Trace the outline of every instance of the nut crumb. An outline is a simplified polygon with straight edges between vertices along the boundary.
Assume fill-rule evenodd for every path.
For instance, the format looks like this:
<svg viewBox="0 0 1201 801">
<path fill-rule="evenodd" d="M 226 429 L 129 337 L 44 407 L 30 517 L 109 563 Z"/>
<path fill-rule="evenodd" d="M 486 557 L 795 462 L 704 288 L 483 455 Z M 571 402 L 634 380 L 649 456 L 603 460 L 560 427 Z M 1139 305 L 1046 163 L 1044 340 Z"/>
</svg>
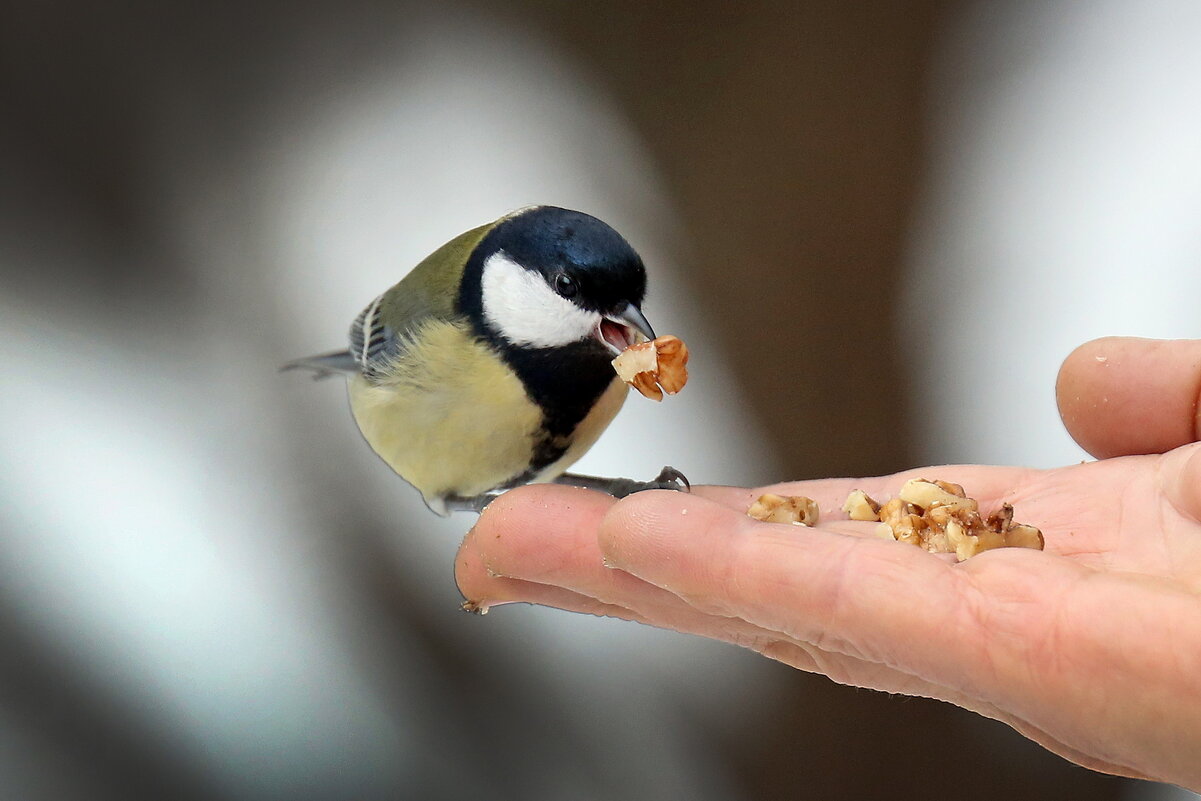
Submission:
<svg viewBox="0 0 1201 801">
<path fill-rule="evenodd" d="M 881 521 L 875 530 L 876 536 L 916 545 L 934 553 L 954 553 L 959 562 L 986 550 L 1003 547 L 1021 547 L 1042 550 L 1045 544 L 1041 531 L 1033 526 L 1013 522 L 1014 508 L 1008 502 L 983 519 L 980 514 L 978 501 L 967 496 L 962 486 L 950 482 L 915 479 L 906 483 L 895 498 L 880 506 L 860 490 L 853 491 L 842 508 L 855 519 L 877 519 Z M 863 518 L 864 510 L 874 507 L 878 510 L 875 518 Z"/>
<path fill-rule="evenodd" d="M 803 496 L 782 496 L 774 494 L 763 494 L 747 510 L 747 515 L 762 522 L 781 523 L 790 523 L 794 525 L 813 526 L 819 521 L 819 506 L 813 499 Z"/>
<path fill-rule="evenodd" d="M 880 506 L 861 490 L 855 490 L 850 493 L 841 510 L 847 513 L 852 520 L 863 521 L 879 520 Z"/>
<path fill-rule="evenodd" d="M 861 490 L 851 491 L 842 507 L 852 520 L 879 521 L 873 532 L 876 537 L 912 544 L 933 553 L 954 553 L 959 562 L 984 551 L 1004 547 L 1018 547 L 1042 550 L 1046 542 L 1039 528 L 1013 521 L 1014 508 L 1006 502 L 985 518 L 980 515 L 978 500 L 969 497 L 962 486 L 951 482 L 914 479 L 906 483 L 896 497 L 881 505 Z M 818 503 L 809 497 L 763 494 L 748 508 L 747 515 L 759 521 L 811 526 L 819 520 Z"/>
</svg>

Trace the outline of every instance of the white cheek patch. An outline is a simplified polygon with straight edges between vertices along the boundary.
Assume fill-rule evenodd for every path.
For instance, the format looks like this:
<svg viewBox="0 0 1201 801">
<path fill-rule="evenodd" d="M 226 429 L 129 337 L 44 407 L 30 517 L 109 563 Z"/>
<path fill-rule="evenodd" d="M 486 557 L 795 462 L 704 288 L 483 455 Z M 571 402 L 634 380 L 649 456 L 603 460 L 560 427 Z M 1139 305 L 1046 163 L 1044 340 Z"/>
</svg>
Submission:
<svg viewBox="0 0 1201 801">
<path fill-rule="evenodd" d="M 582 309 L 556 293 L 538 273 L 526 269 L 513 261 L 502 251 L 492 255 L 484 262 L 481 285 L 483 312 L 486 320 L 504 339 L 515 345 L 541 348 L 562 346 L 588 337 L 600 322 L 600 315 Z"/>
</svg>

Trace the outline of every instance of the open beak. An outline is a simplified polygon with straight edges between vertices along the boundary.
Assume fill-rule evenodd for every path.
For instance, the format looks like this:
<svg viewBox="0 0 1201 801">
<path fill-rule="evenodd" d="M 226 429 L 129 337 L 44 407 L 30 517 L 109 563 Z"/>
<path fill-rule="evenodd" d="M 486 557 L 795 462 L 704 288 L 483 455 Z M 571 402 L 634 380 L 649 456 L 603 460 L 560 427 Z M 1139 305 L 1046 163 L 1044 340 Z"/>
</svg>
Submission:
<svg viewBox="0 0 1201 801">
<path fill-rule="evenodd" d="M 655 340 L 655 332 L 639 308 L 633 304 L 626 304 L 613 312 L 604 315 L 594 335 L 616 355 L 639 341 L 639 335 L 648 340 Z"/>
</svg>

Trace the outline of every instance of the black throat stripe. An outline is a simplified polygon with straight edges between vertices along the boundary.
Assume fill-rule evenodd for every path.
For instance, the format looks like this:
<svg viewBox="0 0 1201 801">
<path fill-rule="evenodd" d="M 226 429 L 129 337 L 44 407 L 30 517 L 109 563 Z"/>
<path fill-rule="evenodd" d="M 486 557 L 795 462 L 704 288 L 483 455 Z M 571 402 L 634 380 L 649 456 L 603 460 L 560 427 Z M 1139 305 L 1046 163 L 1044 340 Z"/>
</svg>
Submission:
<svg viewBox="0 0 1201 801">
<path fill-rule="evenodd" d="M 489 341 L 516 372 L 530 398 L 540 407 L 543 415 L 542 427 L 527 471 L 513 483 L 524 483 L 543 469 L 561 458 L 573 441 L 576 428 L 592 409 L 615 377 L 608 351 L 599 343 L 589 340 L 557 348 L 523 349 L 504 343 L 498 348 L 495 342 Z"/>
<path fill-rule="evenodd" d="M 484 237 L 469 257 L 461 281 L 457 308 L 470 322 L 475 336 L 495 350 L 514 371 L 522 382 L 530 399 L 538 405 L 543 414 L 543 422 L 528 471 L 509 482 L 514 486 L 528 480 L 561 457 L 570 445 L 576 428 L 588 414 L 615 377 L 608 348 L 599 341 L 589 338 L 563 346 L 548 348 L 517 347 L 491 329 L 485 320 L 481 287 L 485 256 L 496 251 L 504 236 L 503 223 Z"/>
</svg>

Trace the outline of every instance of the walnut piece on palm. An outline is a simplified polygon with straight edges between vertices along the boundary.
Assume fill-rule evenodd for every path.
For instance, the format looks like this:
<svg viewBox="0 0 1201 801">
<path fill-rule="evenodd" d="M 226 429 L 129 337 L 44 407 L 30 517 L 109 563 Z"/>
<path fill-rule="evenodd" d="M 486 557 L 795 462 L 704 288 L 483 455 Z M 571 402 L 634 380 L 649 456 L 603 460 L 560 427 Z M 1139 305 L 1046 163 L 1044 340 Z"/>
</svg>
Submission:
<svg viewBox="0 0 1201 801">
<path fill-rule="evenodd" d="M 1042 550 L 1045 542 L 1040 530 L 1033 526 L 1013 522 L 1013 506 L 1007 503 L 986 518 L 980 515 L 978 501 L 967 496 L 962 486 L 950 482 L 913 479 L 905 484 L 896 497 L 879 507 L 879 535 L 916 545 L 934 553 L 955 553 L 958 560 L 962 561 L 984 551 L 1002 547 L 1021 547 Z M 875 503 L 859 490 L 848 496 L 848 505 L 861 503 L 856 494 L 862 495 L 866 504 Z"/>
<path fill-rule="evenodd" d="M 785 523 L 796 525 L 813 526 L 819 521 L 819 510 L 817 502 L 805 496 L 782 496 L 774 494 L 763 494 L 746 511 L 749 516 L 762 522 Z"/>
<path fill-rule="evenodd" d="M 853 521 L 878 521 L 876 536 L 914 545 L 934 553 L 954 553 L 959 562 L 984 551 L 1002 547 L 1019 547 L 1043 550 L 1044 537 L 1037 527 L 1013 522 L 1013 506 L 1007 503 L 986 518 L 981 516 L 978 501 L 967 496 L 962 486 L 950 482 L 913 479 L 905 484 L 895 498 L 881 505 L 861 490 L 852 490 L 842 508 Z M 807 497 L 764 494 L 751 505 L 746 514 L 760 521 L 801 525 L 816 525 L 819 513 L 817 502 Z"/>
</svg>

